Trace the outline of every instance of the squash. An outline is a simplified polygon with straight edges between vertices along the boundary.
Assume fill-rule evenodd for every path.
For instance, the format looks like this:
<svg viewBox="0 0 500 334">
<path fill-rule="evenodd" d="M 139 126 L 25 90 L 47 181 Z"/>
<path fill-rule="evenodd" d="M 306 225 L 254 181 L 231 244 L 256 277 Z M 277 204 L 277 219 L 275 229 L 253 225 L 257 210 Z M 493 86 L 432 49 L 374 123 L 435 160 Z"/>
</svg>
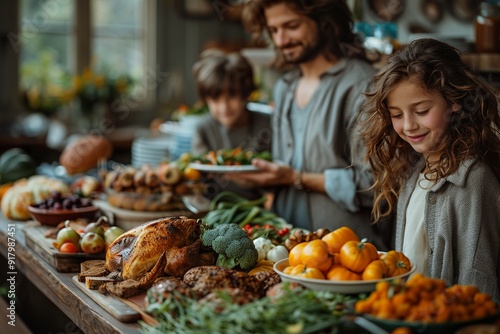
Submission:
<svg viewBox="0 0 500 334">
<path fill-rule="evenodd" d="M 7 183 L 0 185 L 0 203 L 3 196 L 13 185 L 14 184 L 10 182 L 8 183 Z"/>
<path fill-rule="evenodd" d="M 409 259 L 401 252 L 396 251 L 392 250 L 382 255 L 381 260 L 386 264 L 387 268 L 387 276 L 390 277 L 397 276 L 403 274 L 407 272 L 411 269 L 411 264 Z"/>
<path fill-rule="evenodd" d="M 318 239 L 307 242 L 300 253 L 299 257 L 300 263 L 305 265 L 309 267 L 318 269 L 323 272 L 327 272 L 330 268 L 333 262 L 333 259 L 328 250 L 328 245 L 320 239 Z M 302 244 L 300 244 L 295 247 L 298 247 Z M 289 259 L 290 262 L 290 256 Z"/>
<path fill-rule="evenodd" d="M 324 279 L 325 279 L 325 277 L 323 273 L 318 269 L 313 267 L 307 267 L 306 265 L 300 264 L 296 266 L 291 270 L 290 275 L 291 275 L 303 278 Z"/>
<path fill-rule="evenodd" d="M 377 250 L 373 244 L 367 242 L 366 238 L 359 241 L 352 240 L 347 242 L 341 247 L 340 252 L 340 261 L 341 265 L 357 273 L 361 274 L 370 262 L 378 258 L 378 254 Z"/>
<path fill-rule="evenodd" d="M 355 232 L 347 226 L 343 226 L 325 235 L 321 240 L 327 243 L 331 254 L 338 253 L 340 252 L 340 248 L 348 241 L 359 241 L 359 239 Z"/>
<path fill-rule="evenodd" d="M 376 259 L 369 263 L 365 269 L 362 273 L 362 279 L 365 280 L 375 280 L 385 278 L 387 273 L 387 267 L 385 262 L 379 259 Z"/>
<path fill-rule="evenodd" d="M 0 157 L 0 185 L 2 184 L 11 183 L 20 179 L 29 177 L 35 174 L 36 170 L 36 165 L 33 159 L 20 148 L 12 148 L 3 153 Z"/>
<path fill-rule="evenodd" d="M 327 276 L 326 276 L 328 280 L 342 280 L 346 281 L 360 280 L 362 279 L 360 274 L 354 272 L 343 266 L 339 265 L 336 266 L 334 266 L 328 271 Z"/>
</svg>

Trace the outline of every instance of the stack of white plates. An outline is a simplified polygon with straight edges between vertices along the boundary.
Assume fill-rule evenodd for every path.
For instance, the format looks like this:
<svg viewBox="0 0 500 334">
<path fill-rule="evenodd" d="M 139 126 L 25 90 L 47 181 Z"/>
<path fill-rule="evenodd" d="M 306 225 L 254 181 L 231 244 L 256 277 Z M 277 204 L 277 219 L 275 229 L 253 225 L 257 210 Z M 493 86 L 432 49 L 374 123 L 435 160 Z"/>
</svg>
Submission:
<svg viewBox="0 0 500 334">
<path fill-rule="evenodd" d="M 172 159 L 175 160 L 179 158 L 183 153 L 189 152 L 191 151 L 192 141 L 192 134 L 188 134 L 178 133 L 173 136 L 173 140 L 174 144 L 172 148 L 171 155 Z"/>
<path fill-rule="evenodd" d="M 183 122 L 166 122 L 160 126 L 160 131 L 171 138 L 171 144 L 170 157 L 172 161 L 177 159 L 184 153 L 191 151 L 192 139 L 195 129 L 197 122 L 203 118 L 201 117 L 185 117 Z"/>
<path fill-rule="evenodd" d="M 171 156 L 170 152 L 172 145 L 172 139 L 168 136 L 159 136 L 161 137 L 149 138 L 145 137 L 141 138 L 137 138 L 133 141 L 132 146 L 131 153 L 132 165 L 137 168 L 138 168 L 145 164 L 153 166 L 157 166 L 164 161 L 170 161 Z"/>
</svg>

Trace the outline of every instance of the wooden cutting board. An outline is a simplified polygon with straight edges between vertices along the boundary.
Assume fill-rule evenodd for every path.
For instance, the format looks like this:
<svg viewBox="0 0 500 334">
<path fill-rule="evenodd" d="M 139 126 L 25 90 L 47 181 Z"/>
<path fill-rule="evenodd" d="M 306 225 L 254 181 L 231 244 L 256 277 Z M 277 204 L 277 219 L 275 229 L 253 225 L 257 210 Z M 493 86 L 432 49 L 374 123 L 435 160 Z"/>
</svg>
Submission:
<svg viewBox="0 0 500 334">
<path fill-rule="evenodd" d="M 88 296 L 99 305 L 108 312 L 115 318 L 120 321 L 126 323 L 135 322 L 141 318 L 141 313 L 136 310 L 128 305 L 121 299 L 110 294 L 102 294 L 95 290 L 91 290 L 86 287 L 85 283 L 78 281 L 78 276 L 76 275 L 72 277 L 73 283 Z"/>
<path fill-rule="evenodd" d="M 52 244 L 55 240 L 50 238 L 45 237 L 46 232 L 51 228 L 44 226 L 36 222 L 29 222 L 22 228 L 25 235 L 26 245 L 45 260 L 57 270 L 57 271 L 67 273 L 76 272 L 80 272 L 80 263 L 88 260 L 97 259 L 105 259 L 105 253 L 97 254 L 73 253 L 63 253 L 58 251 Z"/>
</svg>

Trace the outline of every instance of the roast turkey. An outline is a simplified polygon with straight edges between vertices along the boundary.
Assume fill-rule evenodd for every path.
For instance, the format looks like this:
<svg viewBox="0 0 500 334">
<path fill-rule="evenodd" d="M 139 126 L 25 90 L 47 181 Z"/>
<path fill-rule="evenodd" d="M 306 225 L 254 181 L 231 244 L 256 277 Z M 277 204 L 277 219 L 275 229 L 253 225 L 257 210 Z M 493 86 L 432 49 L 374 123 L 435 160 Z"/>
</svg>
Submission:
<svg viewBox="0 0 500 334">
<path fill-rule="evenodd" d="M 106 253 L 106 269 L 111 272 L 119 271 L 123 280 L 139 280 L 145 277 L 162 257 L 164 252 L 166 262 L 163 270 L 165 275 L 170 276 L 181 277 L 190 269 L 197 266 L 214 264 L 214 253 L 202 253 L 201 232 L 201 221 L 182 216 L 180 217 L 172 217 L 159 219 L 142 224 L 124 233 L 111 244 Z"/>
</svg>

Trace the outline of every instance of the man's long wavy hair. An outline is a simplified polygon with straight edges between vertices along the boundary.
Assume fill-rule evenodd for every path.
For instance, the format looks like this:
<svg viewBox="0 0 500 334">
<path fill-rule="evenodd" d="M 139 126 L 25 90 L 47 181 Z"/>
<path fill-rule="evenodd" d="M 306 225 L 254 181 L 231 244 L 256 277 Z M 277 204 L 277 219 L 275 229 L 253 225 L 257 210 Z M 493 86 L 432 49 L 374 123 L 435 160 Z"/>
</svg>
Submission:
<svg viewBox="0 0 500 334">
<path fill-rule="evenodd" d="M 366 59 L 364 50 L 356 36 L 353 32 L 353 21 L 352 14 L 345 0 L 249 0 L 245 5 L 242 17 L 243 23 L 247 31 L 251 33 L 254 41 L 261 44 L 266 40 L 266 34 L 269 34 L 265 17 L 265 9 L 278 4 L 284 3 L 298 13 L 309 17 L 317 23 L 319 35 L 319 41 L 324 42 L 324 55 L 328 60 L 332 55 L 341 58 L 359 58 Z M 282 53 L 278 53 L 275 63 L 278 67 L 286 63 L 281 54 Z"/>
<path fill-rule="evenodd" d="M 429 171 L 438 178 L 446 177 L 457 171 L 461 162 L 468 158 L 476 158 L 488 165 L 500 181 L 500 125 L 499 98 L 494 89 L 483 79 L 475 75 L 462 60 L 459 51 L 445 43 L 432 39 L 420 39 L 412 42 L 389 58 L 387 65 L 376 74 L 371 86 L 367 92 L 363 108 L 363 117 L 359 125 L 363 142 L 366 146 L 366 158 L 371 164 L 375 180 L 373 187 L 375 194 L 373 217 L 377 221 L 390 215 L 395 208 L 400 191 L 418 155 L 409 144 L 399 137 L 393 128 L 387 104 L 387 97 L 394 87 L 403 81 L 410 80 L 419 84 L 430 92 L 439 92 L 450 107 L 454 104 L 461 105 L 461 110 L 452 112 L 449 129 L 442 141 L 435 150 L 440 157 L 438 164 L 428 165 Z"/>
</svg>

